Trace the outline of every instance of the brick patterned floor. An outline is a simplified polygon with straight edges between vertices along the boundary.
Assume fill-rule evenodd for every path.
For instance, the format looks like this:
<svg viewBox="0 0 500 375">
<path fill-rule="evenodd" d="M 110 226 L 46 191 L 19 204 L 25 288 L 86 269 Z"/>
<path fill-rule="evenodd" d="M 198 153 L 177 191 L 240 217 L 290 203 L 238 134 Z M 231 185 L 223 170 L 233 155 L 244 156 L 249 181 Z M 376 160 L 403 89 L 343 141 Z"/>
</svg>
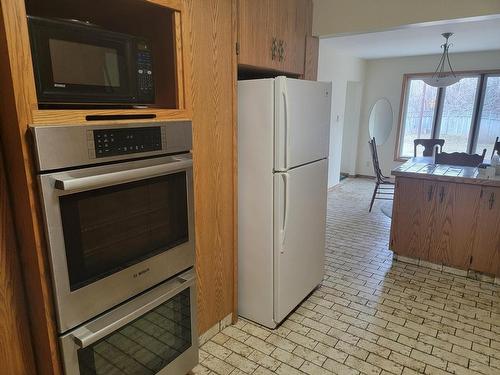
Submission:
<svg viewBox="0 0 500 375">
<path fill-rule="evenodd" d="M 255 374 L 379 374 L 469 374 L 500 375 L 500 286 L 482 282 L 418 266 L 392 261 L 392 252 L 387 250 L 390 222 L 380 211 L 381 201 L 377 201 L 371 215 L 367 210 L 373 182 L 361 179 L 346 179 L 329 193 L 327 230 L 326 271 L 324 282 L 277 330 L 269 330 L 242 319 L 236 325 L 225 328 L 200 348 L 200 364 L 195 369 L 194 374 Z"/>
</svg>

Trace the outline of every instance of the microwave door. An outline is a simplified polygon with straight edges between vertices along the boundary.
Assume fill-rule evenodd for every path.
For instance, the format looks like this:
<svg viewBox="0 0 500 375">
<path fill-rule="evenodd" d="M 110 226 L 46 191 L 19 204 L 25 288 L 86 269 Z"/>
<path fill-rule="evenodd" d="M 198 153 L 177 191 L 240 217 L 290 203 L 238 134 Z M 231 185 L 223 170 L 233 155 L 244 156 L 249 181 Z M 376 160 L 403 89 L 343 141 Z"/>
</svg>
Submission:
<svg viewBox="0 0 500 375">
<path fill-rule="evenodd" d="M 137 84 L 134 73 L 136 68 L 133 43 L 135 39 L 129 36 L 89 26 L 67 22 L 33 17 L 29 17 L 33 64 L 37 86 L 38 102 L 45 103 L 131 103 L 136 99 Z"/>
</svg>

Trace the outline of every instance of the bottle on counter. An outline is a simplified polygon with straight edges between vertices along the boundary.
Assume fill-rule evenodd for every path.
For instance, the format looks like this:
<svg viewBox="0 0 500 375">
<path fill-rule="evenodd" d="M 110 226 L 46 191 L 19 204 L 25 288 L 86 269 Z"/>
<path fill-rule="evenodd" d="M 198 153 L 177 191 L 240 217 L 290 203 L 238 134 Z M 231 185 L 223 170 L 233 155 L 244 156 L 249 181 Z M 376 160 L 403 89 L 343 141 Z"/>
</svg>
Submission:
<svg viewBox="0 0 500 375">
<path fill-rule="evenodd" d="M 496 151 L 491 160 L 491 166 L 496 168 L 496 174 L 497 176 L 500 175 L 500 156 L 498 152 L 499 151 Z"/>
</svg>

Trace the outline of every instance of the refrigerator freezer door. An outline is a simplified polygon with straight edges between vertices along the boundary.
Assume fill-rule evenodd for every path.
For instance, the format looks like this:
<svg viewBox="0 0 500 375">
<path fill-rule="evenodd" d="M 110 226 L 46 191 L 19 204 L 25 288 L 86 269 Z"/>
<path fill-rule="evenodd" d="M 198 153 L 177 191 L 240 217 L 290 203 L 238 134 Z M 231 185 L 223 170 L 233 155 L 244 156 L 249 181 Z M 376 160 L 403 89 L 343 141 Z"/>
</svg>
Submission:
<svg viewBox="0 0 500 375">
<path fill-rule="evenodd" d="M 324 159 L 319 161 L 296 168 L 286 172 L 274 174 L 274 277 L 274 319 L 276 323 L 280 322 L 322 281 L 324 272 L 325 240 L 327 197 L 327 179 L 328 161 Z"/>
<path fill-rule="evenodd" d="M 331 106 L 331 83 L 316 82 L 278 77 L 275 81 L 275 155 L 274 170 L 283 171 L 317 160 L 328 157 L 329 149 L 330 116 Z"/>
</svg>

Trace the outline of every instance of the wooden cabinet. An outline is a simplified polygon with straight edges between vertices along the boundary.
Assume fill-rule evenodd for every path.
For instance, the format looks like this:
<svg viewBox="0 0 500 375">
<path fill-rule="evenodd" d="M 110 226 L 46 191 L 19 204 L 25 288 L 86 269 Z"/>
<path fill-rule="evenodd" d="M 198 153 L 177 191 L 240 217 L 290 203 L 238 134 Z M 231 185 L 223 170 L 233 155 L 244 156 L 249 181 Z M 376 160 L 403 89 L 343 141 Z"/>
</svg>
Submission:
<svg viewBox="0 0 500 375">
<path fill-rule="evenodd" d="M 452 217 L 453 231 L 451 235 L 451 246 L 449 255 L 444 264 L 465 270 L 465 269 L 474 268 L 470 266 L 470 257 L 474 250 L 474 244 L 478 220 L 477 221 L 481 187 L 477 185 L 463 184 L 449 184 L 454 186 L 454 197 Z"/>
<path fill-rule="evenodd" d="M 255 69 L 279 71 L 299 75 L 304 74 L 304 67 L 306 47 L 306 37 L 310 23 L 309 0 L 238 0 L 238 65 Z"/>
<path fill-rule="evenodd" d="M 235 108 L 236 86 L 236 57 L 234 47 L 236 40 L 236 22 L 233 18 L 233 0 L 108 0 L 105 7 L 98 7 L 97 1 L 41 0 L 12 0 L 0 2 L 0 99 L 1 117 L 0 136 L 4 150 L 5 168 L 11 192 L 12 213 L 16 224 L 18 247 L 21 259 L 30 320 L 28 324 L 19 310 L 0 312 L 0 331 L 12 336 L 10 349 L 4 351 L 1 343 L 5 338 L 0 336 L 0 373 L 21 374 L 21 371 L 10 371 L 5 368 L 3 358 L 23 346 L 24 365 L 28 374 L 53 375 L 62 374 L 56 332 L 51 284 L 43 232 L 43 226 L 28 124 L 74 124 L 87 123 L 87 115 L 155 115 L 146 122 L 193 119 L 193 144 L 195 183 L 195 205 L 198 309 L 199 333 L 205 332 L 229 314 L 236 318 L 236 260 L 237 198 L 235 150 L 236 145 Z M 137 26 L 156 38 L 165 31 L 169 40 L 164 48 L 174 43 L 176 48 L 171 50 L 176 62 L 174 74 L 168 86 L 159 87 L 168 90 L 175 88 L 175 108 L 165 104 L 171 101 L 166 99 L 158 107 L 135 109 L 38 109 L 31 59 L 25 3 L 30 13 L 49 16 L 55 12 L 61 17 L 78 18 L 71 15 L 78 10 L 129 28 L 124 12 L 135 16 Z M 16 239 L 9 235 L 9 240 L 12 244 L 4 264 L 0 249 L 0 278 L 17 288 L 21 287 L 20 280 L 9 276 L 17 271 L 13 267 L 4 273 L 4 266 L 11 267 Z M 106 124 L 112 125 L 146 120 L 137 118 L 129 120 L 106 120 Z M 29 341 L 31 337 L 37 370 L 29 360 Z M 15 317 L 19 326 L 8 331 L 4 329 Z M 5 196 L 0 196 L 0 214 L 7 215 L 4 204 Z M 21 337 L 22 328 L 30 329 L 31 336 Z M 0 303 L 4 296 L 0 280 Z M 167 20 L 165 25 L 161 26 L 161 19 Z M 9 302 L 0 306 L 11 306 Z"/>
<path fill-rule="evenodd" d="M 274 69 L 278 69 L 276 30 L 277 26 L 275 14 L 277 13 L 277 1 L 259 0 L 238 0 L 238 63 L 244 65 Z"/>
<path fill-rule="evenodd" d="M 317 79 L 318 70 L 319 48 L 319 38 L 317 37 L 308 36 L 306 39 L 306 44 L 305 61 L 304 72 L 303 79 L 308 80 L 316 81 Z"/>
<path fill-rule="evenodd" d="M 446 183 L 437 183 L 433 185 L 429 183 L 428 187 L 433 190 L 431 200 L 431 213 L 429 222 L 430 234 L 428 261 L 450 265 L 451 254 L 452 250 L 453 226 L 452 222 L 455 197 L 455 185 Z"/>
<path fill-rule="evenodd" d="M 306 46 L 306 38 L 307 32 L 306 28 L 307 22 L 307 0 L 281 0 L 276 2 L 279 4 L 278 15 L 279 20 L 277 33 L 279 41 L 278 59 L 280 63 L 280 70 L 290 73 L 299 74 L 303 74 L 304 70 Z"/>
<path fill-rule="evenodd" d="M 35 366 L 31 343 L 29 324 L 27 314 L 27 305 L 25 299 L 21 270 L 18 257 L 18 249 L 15 236 L 4 165 L 2 153 L 0 149 L 0 307 L 0 361 L 2 374 L 35 374 Z"/>
<path fill-rule="evenodd" d="M 399 255 L 415 258 L 420 258 L 422 254 L 422 250 L 424 246 L 421 242 L 425 237 L 422 232 L 426 225 L 422 221 L 423 216 L 421 209 L 423 208 L 422 204 L 415 204 L 415 201 L 422 202 L 426 202 L 423 196 L 424 192 L 422 180 L 416 180 L 405 178 L 398 178 L 397 183 L 397 188 L 395 191 L 392 222 L 398 224 L 392 226 L 391 235 L 391 248 Z"/>
<path fill-rule="evenodd" d="M 480 188 L 477 215 L 477 226 L 473 249 L 470 261 L 470 268 L 476 270 L 487 273 L 500 275 L 500 188 L 486 187 Z"/>
<path fill-rule="evenodd" d="M 391 249 L 400 255 L 417 258 L 466 270 L 470 269 L 486 273 L 500 275 L 500 188 L 411 178 L 397 177 L 391 233 Z"/>
</svg>

